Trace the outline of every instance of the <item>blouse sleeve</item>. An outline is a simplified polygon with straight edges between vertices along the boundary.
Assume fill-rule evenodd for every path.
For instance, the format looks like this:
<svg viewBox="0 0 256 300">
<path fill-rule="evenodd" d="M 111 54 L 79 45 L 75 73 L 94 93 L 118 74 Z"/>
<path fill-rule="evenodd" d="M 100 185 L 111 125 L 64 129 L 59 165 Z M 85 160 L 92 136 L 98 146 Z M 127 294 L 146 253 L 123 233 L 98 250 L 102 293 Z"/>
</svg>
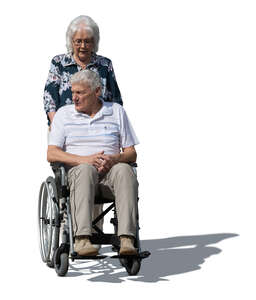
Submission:
<svg viewBox="0 0 256 300">
<path fill-rule="evenodd" d="M 51 64 L 49 72 L 44 91 L 44 108 L 46 113 L 50 112 L 54 112 L 56 111 L 56 107 L 60 102 L 59 94 L 60 80 L 60 72 L 58 64 L 54 58 L 53 58 L 51 62 Z"/>
<path fill-rule="evenodd" d="M 123 101 L 122 100 L 120 91 L 115 77 L 114 69 L 113 68 L 111 60 L 108 66 L 108 71 L 107 84 L 107 88 L 110 93 L 111 97 L 111 101 L 114 102 L 119 103 L 117 104 L 123 105 Z"/>
</svg>

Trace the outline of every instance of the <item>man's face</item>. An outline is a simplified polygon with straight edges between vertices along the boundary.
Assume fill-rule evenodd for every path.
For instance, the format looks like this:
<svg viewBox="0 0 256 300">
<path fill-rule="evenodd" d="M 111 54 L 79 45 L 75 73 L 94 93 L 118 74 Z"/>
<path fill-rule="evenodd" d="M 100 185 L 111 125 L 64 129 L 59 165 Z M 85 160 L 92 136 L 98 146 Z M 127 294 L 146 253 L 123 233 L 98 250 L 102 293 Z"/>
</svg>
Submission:
<svg viewBox="0 0 256 300">
<path fill-rule="evenodd" d="M 100 88 L 95 88 L 97 89 L 93 91 L 88 83 L 74 83 L 76 84 L 72 84 L 72 89 L 71 87 L 72 93 L 72 99 L 75 105 L 75 107 L 78 112 L 89 113 L 93 107 L 97 104 L 97 99 L 100 94 Z"/>
</svg>

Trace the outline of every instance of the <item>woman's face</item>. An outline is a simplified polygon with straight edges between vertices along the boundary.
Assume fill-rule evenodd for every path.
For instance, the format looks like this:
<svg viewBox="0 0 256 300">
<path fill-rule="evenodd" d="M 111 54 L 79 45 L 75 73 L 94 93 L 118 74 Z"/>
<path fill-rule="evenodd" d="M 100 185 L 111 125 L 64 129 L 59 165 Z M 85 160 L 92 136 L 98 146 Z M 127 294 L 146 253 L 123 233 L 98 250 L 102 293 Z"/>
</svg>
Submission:
<svg viewBox="0 0 256 300">
<path fill-rule="evenodd" d="M 93 34 L 84 27 L 83 27 L 79 29 L 78 29 L 73 36 L 73 37 L 72 41 L 74 54 L 80 61 L 85 62 L 89 62 L 91 57 L 91 53 L 93 52 L 94 47 L 94 43 L 92 35 Z"/>
</svg>

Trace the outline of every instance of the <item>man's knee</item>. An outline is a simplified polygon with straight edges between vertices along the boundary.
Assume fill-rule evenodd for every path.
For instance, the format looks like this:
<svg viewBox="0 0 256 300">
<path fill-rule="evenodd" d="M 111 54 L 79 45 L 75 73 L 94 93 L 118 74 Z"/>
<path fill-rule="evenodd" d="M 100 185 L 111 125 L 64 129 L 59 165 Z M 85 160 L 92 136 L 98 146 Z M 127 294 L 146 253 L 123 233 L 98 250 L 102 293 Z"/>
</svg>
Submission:
<svg viewBox="0 0 256 300">
<path fill-rule="evenodd" d="M 85 163 L 81 164 L 78 167 L 79 170 L 84 173 L 93 174 L 97 174 L 97 172 L 96 168 L 92 165 Z"/>
<path fill-rule="evenodd" d="M 115 174 L 117 178 L 123 178 L 127 180 L 131 179 L 130 180 L 137 184 L 137 178 L 135 173 L 130 165 L 126 163 L 119 163 L 113 166 L 114 175 Z"/>
<path fill-rule="evenodd" d="M 125 163 L 117 163 L 117 164 L 113 166 L 114 172 L 120 174 L 118 175 L 128 174 L 130 175 L 134 174 L 132 167 L 129 164 Z"/>
<path fill-rule="evenodd" d="M 84 163 L 85 164 L 81 164 L 73 168 L 69 171 L 69 179 L 74 178 L 75 180 L 80 179 L 92 179 L 93 181 L 97 181 L 98 177 L 98 174 L 96 169 L 94 166 Z"/>
</svg>

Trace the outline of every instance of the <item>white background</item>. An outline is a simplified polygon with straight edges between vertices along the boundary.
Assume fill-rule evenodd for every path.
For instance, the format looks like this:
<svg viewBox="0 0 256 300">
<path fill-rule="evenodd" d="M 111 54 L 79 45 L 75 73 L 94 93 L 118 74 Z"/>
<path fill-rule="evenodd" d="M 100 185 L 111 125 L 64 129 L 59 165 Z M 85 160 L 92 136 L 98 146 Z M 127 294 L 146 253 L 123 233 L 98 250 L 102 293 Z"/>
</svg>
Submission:
<svg viewBox="0 0 256 300">
<path fill-rule="evenodd" d="M 255 41 L 256 15 L 254 1 L 184 1 L 96 1 L 25 1 L 2 1 L 1 8 L 1 159 L 1 275 L 1 293 L 6 294 L 3 299 L 35 297 L 39 299 L 81 299 L 85 298 L 118 299 L 156 298 L 166 292 L 165 297 L 173 299 L 255 299 L 255 289 L 252 285 L 255 274 L 255 211 L 254 207 L 256 171 L 255 116 L 256 45 Z M 42 263 L 38 248 L 37 221 L 37 197 L 40 184 L 52 172 L 46 160 L 47 125 L 42 103 L 43 90 L 52 57 L 65 52 L 65 33 L 70 20 L 81 14 L 89 15 L 99 24 L 101 35 L 99 53 L 112 59 L 117 79 L 123 98 L 124 104 L 141 143 L 137 148 L 139 165 L 141 234 L 142 246 L 153 253 L 151 257 L 144 261 L 139 276 L 130 279 L 116 261 L 89 267 L 90 263 L 74 264 L 65 278 L 60 278 Z"/>
</svg>

